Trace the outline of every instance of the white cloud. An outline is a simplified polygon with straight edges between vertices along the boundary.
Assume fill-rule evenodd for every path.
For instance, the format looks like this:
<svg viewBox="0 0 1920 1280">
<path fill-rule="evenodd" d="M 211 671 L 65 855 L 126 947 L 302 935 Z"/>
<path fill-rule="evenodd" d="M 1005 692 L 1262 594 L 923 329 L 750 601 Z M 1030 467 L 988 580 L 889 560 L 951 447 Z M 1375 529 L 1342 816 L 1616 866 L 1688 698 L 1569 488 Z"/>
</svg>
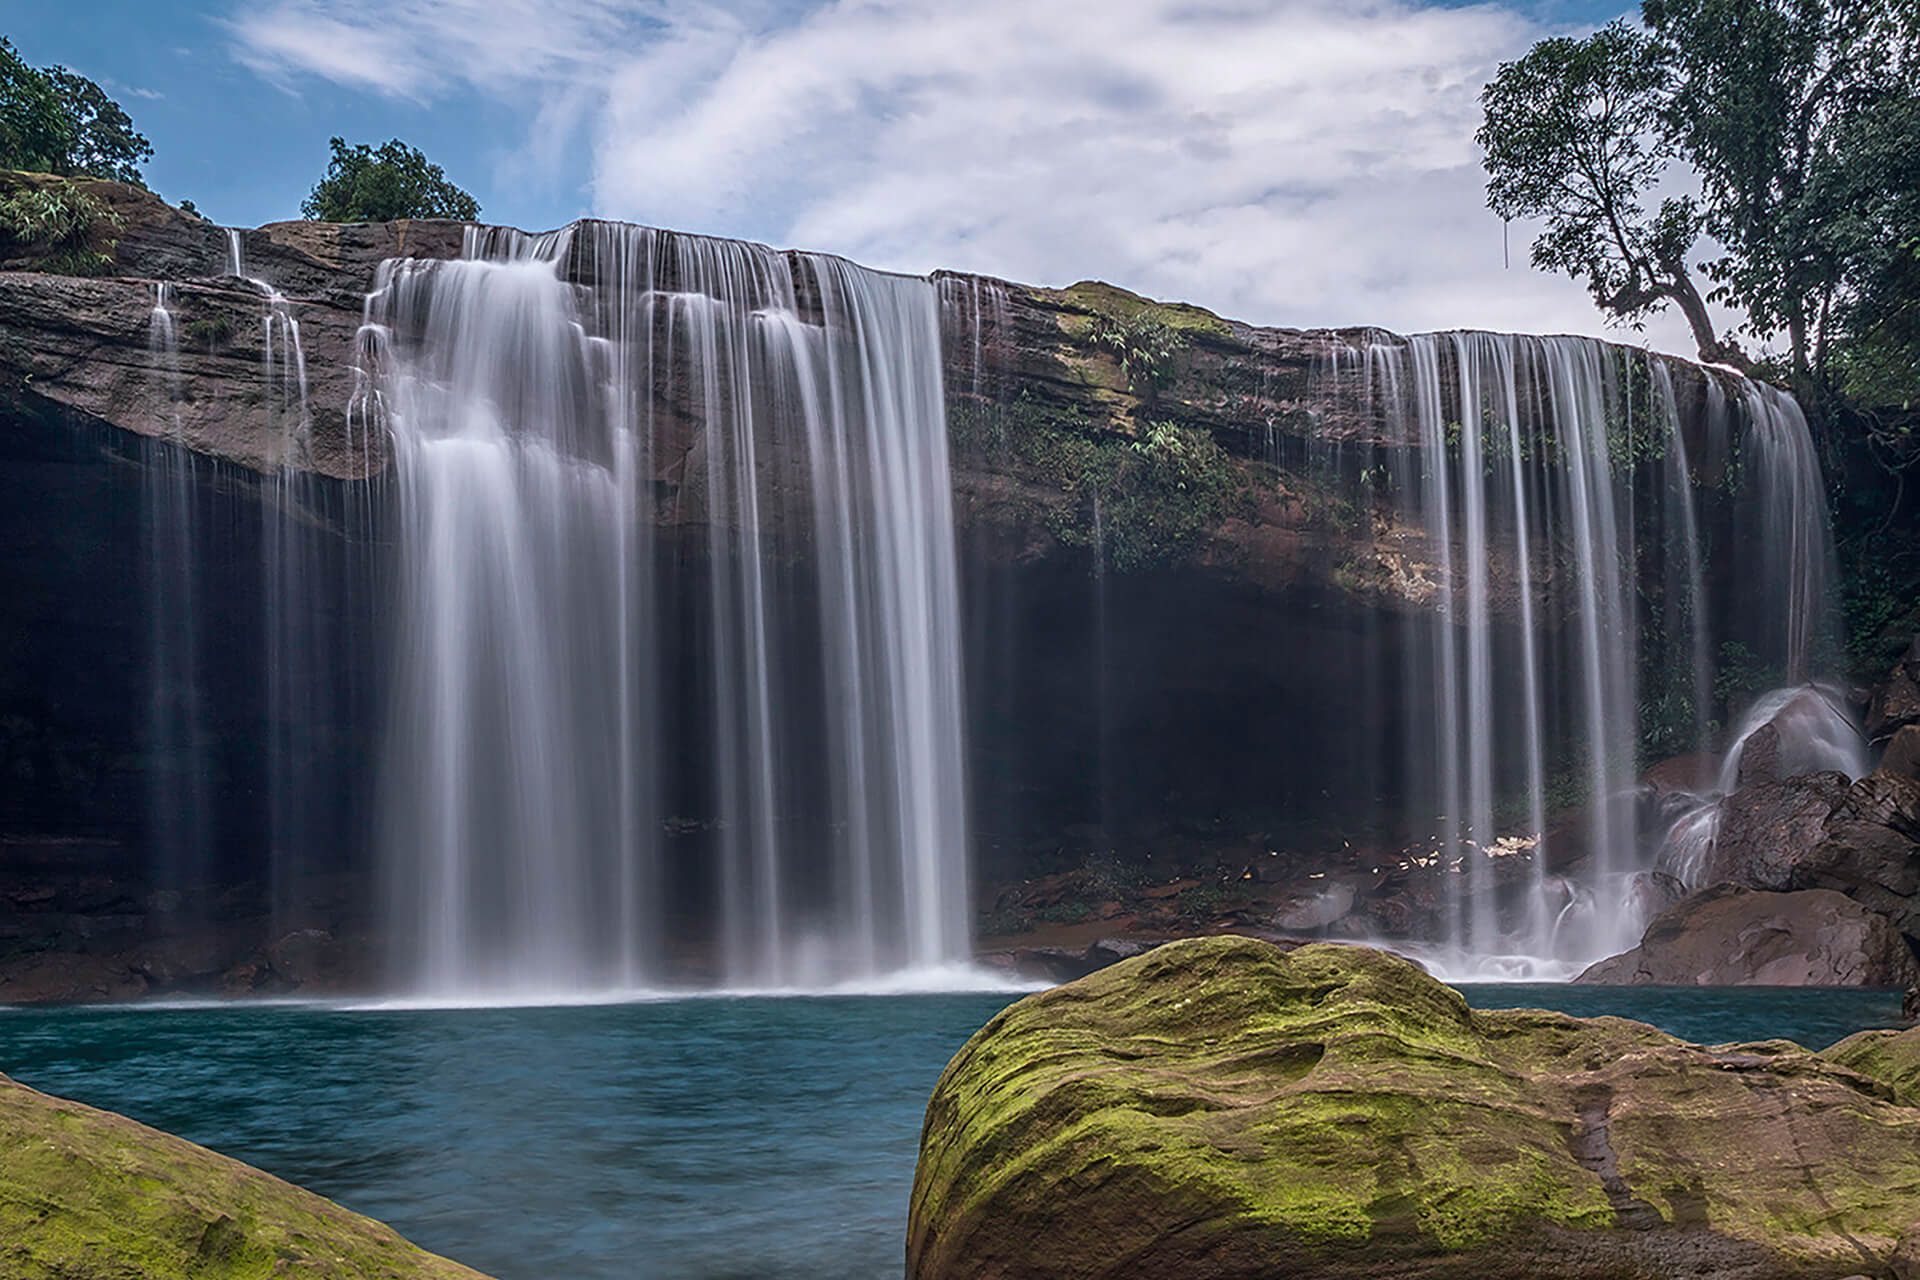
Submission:
<svg viewBox="0 0 1920 1280">
<path fill-rule="evenodd" d="M 304 73 L 427 102 L 456 88 L 538 94 L 541 137 L 591 121 L 597 213 L 838 252 L 871 265 L 917 272 L 944 266 L 1057 285 L 1092 276 L 1259 323 L 1604 332 L 1583 289 L 1527 266 L 1528 229 L 1511 228 L 1512 269 L 1502 269 L 1501 223 L 1485 210 L 1475 147 L 1479 86 L 1543 32 L 1527 15 L 1495 4 L 1424 8 L 1399 0 L 972 0 L 846 0 L 806 6 L 540 0 L 280 0 L 233 20 L 243 59 L 277 76 Z M 1648 331 L 1656 346 L 1688 350 L 1684 326 L 1670 316 Z"/>
</svg>

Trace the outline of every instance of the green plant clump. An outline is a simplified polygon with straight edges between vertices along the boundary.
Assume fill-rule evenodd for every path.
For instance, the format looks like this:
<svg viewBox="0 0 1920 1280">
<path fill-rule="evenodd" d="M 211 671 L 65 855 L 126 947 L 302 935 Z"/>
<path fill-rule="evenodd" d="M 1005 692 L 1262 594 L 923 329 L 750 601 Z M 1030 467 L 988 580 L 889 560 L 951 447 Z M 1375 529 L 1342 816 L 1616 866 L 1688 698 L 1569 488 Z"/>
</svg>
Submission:
<svg viewBox="0 0 1920 1280">
<path fill-rule="evenodd" d="M 1067 500 L 1047 505 L 1041 514 L 1050 532 L 1065 545 L 1095 549 L 1103 562 L 1123 572 L 1176 565 L 1197 549 L 1207 531 L 1248 507 L 1248 494 L 1236 462 L 1207 432 L 1166 421 L 1150 422 L 1140 437 L 1099 429 L 1082 416 L 1039 404 L 1024 392 L 1005 412 L 985 412 L 974 406 L 957 407 L 950 420 L 955 449 L 1026 471 Z"/>
<path fill-rule="evenodd" d="M 0 254 L 11 256 L 32 254 L 40 269 L 57 275 L 98 275 L 110 272 L 114 265 L 111 254 L 100 247 L 112 248 L 111 234 L 123 225 L 122 220 L 99 200 L 68 180 L 38 185 L 20 184 L 0 195 Z"/>
</svg>

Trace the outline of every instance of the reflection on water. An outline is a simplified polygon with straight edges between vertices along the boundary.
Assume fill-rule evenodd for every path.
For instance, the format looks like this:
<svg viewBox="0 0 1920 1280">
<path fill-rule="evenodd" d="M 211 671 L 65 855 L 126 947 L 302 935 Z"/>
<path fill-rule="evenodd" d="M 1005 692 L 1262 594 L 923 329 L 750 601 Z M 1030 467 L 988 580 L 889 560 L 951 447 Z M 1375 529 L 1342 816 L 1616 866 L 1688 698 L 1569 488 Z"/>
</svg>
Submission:
<svg viewBox="0 0 1920 1280">
<path fill-rule="evenodd" d="M 507 1280 L 557 1280 L 898 1277 L 901 1268 L 905 1214 L 924 1102 L 944 1064 L 970 1033 L 1015 996 L 1011 995 L 708 999 L 558 1008 L 347 1010 L 313 1005 L 0 1011 L 0 1069 L 30 1086 L 122 1112 L 240 1158 L 390 1223 L 414 1241 Z M 1784 1036 L 1817 1045 L 1898 1016 L 1899 993 L 1498 985 L 1465 989 L 1478 1006 L 1538 1006 L 1637 1017 L 1705 1042 Z"/>
</svg>

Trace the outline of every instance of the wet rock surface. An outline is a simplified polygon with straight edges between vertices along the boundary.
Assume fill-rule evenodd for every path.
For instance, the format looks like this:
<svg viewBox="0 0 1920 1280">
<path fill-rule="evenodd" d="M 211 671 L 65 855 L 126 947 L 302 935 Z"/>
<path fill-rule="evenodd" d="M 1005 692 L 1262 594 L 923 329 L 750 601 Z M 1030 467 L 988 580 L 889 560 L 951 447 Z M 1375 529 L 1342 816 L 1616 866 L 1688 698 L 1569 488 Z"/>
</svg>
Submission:
<svg viewBox="0 0 1920 1280">
<path fill-rule="evenodd" d="M 911 1205 L 907 1253 L 909 1277 L 1412 1277 L 1480 1279 L 1696 1277 L 1760 1280 L 1894 1274 L 1920 1213 L 1920 1113 L 1904 1103 L 1897 1074 L 1860 1053 L 1839 1061 L 1781 1042 L 1702 1049 L 1636 1023 L 1529 1011 L 1479 1012 L 1411 964 L 1371 949 L 1316 945 L 1288 953 L 1250 939 L 1220 938 L 1175 943 L 1011 1006 L 979 1032 L 950 1063 L 929 1104 Z"/>
<path fill-rule="evenodd" d="M 1778 893 L 1721 885 L 1681 900 L 1652 919 L 1638 947 L 1590 967 L 1576 979 L 1585 983 L 1625 985 L 1733 986 L 1743 985 L 1905 987 L 1920 980 L 1920 970 L 1904 938 L 1887 918 L 1830 889 Z"/>
</svg>

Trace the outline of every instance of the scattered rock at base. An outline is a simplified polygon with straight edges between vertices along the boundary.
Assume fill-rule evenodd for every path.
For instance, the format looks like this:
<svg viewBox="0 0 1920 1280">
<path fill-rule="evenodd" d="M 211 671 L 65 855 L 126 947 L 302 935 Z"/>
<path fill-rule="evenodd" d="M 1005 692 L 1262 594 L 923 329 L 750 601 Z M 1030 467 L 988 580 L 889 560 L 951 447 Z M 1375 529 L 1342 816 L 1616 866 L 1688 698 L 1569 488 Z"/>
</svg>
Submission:
<svg viewBox="0 0 1920 1280">
<path fill-rule="evenodd" d="M 1722 801 L 1719 828 L 1699 884 L 1729 882 L 1756 889 L 1779 891 L 1805 886 L 1794 883 L 1798 864 L 1824 839 L 1826 823 L 1845 799 L 1850 783 L 1844 774 L 1830 771 L 1745 785 Z"/>
<path fill-rule="evenodd" d="M 1877 771 L 1888 775 L 1920 782 L 1920 725 L 1907 725 L 1895 732 L 1887 744 Z"/>
<path fill-rule="evenodd" d="M 1907 987 L 1920 981 L 1920 967 L 1900 933 L 1887 919 L 1836 891 L 1816 890 L 1782 893 L 1750 890 L 1725 883 L 1685 898 L 1654 917 L 1637 948 L 1592 965 L 1575 980 L 1588 984 L 1710 986 L 1832 986 Z"/>
<path fill-rule="evenodd" d="M 0 1075 L 0 1274 L 18 1280 L 248 1280 L 280 1276 L 335 1280 L 486 1280 L 480 1273 L 413 1246 L 389 1228 L 264 1172 L 113 1113 L 39 1093 Z"/>
<path fill-rule="evenodd" d="M 1903 934 L 1920 941 L 1920 780 L 1884 766 L 1850 785 L 1841 773 L 1816 773 L 1743 788 L 1722 801 L 1719 828 L 1700 882 L 1710 884 L 1724 881 L 1759 890 L 1832 889 L 1887 917 Z"/>
<path fill-rule="evenodd" d="M 1246 938 L 1178 941 L 1077 982 L 1023 999 L 993 1019 L 950 1062 L 929 1102 L 910 1210 L 906 1271 L 911 1280 L 1024 1280 L 1148 1276 L 1161 1280 L 1243 1280 L 1278 1276 L 1415 1280 L 1587 1280 L 1668 1277 L 1823 1280 L 1890 1273 L 1920 1212 L 1920 1115 L 1864 1065 L 1846 1065 L 1783 1042 L 1702 1049 L 1635 1022 L 1534 1011 L 1480 1012 L 1408 961 L 1366 948 L 1319 944 L 1289 952 Z"/>
<path fill-rule="evenodd" d="M 1162 940 L 1121 938 L 1098 939 L 1083 949 L 1058 946 L 1032 946 L 977 953 L 976 963 L 1019 981 L 1059 983 L 1072 981 L 1162 945 Z"/>
</svg>

